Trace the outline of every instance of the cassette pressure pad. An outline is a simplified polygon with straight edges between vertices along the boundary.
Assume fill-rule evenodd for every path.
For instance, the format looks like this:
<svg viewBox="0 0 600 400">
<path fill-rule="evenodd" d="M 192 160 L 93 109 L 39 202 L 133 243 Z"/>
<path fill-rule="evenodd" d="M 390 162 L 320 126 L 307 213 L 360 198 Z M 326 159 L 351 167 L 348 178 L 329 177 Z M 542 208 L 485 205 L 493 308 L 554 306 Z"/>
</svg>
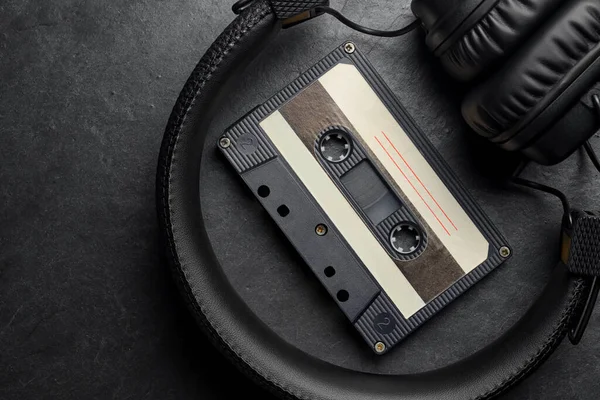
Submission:
<svg viewBox="0 0 600 400">
<path fill-rule="evenodd" d="M 349 43 L 337 49 L 279 93 L 229 128 L 219 140 L 218 146 L 231 165 L 243 179 L 370 347 L 378 354 L 384 354 L 400 341 L 509 257 L 511 252 L 504 239 L 461 185 L 440 156 L 368 62 L 353 44 Z"/>
</svg>

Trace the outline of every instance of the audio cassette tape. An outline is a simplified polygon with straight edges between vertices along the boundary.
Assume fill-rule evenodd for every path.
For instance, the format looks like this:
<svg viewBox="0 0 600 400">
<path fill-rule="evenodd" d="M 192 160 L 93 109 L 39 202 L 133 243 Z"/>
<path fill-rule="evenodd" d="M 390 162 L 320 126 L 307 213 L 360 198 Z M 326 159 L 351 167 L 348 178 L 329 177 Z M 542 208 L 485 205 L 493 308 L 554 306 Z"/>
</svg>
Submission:
<svg viewBox="0 0 600 400">
<path fill-rule="evenodd" d="M 337 49 L 264 104 L 260 105 L 227 130 L 219 140 L 218 147 L 360 334 L 376 354 L 384 354 L 483 277 L 510 257 L 510 249 L 502 236 L 468 194 L 438 153 L 365 58 L 353 44 L 347 43 Z"/>
</svg>

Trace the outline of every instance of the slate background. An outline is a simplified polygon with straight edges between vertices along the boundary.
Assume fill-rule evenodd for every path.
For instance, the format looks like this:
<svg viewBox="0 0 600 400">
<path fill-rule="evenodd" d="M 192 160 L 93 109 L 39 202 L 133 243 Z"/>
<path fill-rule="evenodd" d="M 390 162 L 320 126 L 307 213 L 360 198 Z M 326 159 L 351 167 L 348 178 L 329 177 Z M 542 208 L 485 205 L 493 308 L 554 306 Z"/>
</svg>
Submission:
<svg viewBox="0 0 600 400">
<path fill-rule="evenodd" d="M 104 4 L 88 0 L 4 1 L 0 5 L 0 199 L 0 399 L 229 399 L 241 388 L 245 394 L 269 398 L 221 359 L 199 332 L 177 295 L 160 252 L 154 206 L 154 178 L 156 161 L 163 130 L 177 95 L 199 57 L 232 18 L 229 1 L 141 0 L 120 4 Z M 510 191 L 495 179 L 507 160 L 469 133 L 459 117 L 458 104 L 463 89 L 448 80 L 427 52 L 419 32 L 400 39 L 375 39 L 358 35 L 326 17 L 284 33 L 251 70 L 214 124 L 213 137 L 255 104 L 260 103 L 348 38 L 354 39 L 515 248 L 515 258 L 481 283 L 384 359 L 375 359 L 363 349 L 312 277 L 307 274 L 260 209 L 210 148 L 206 151 L 202 173 L 202 195 L 210 236 L 227 275 L 256 313 L 278 333 L 307 352 L 352 369 L 385 373 L 409 373 L 439 367 L 472 353 L 494 339 L 520 317 L 545 284 L 555 249 L 559 206 L 552 199 L 522 191 Z M 565 343 L 541 370 L 502 399 L 594 399 L 600 397 L 600 314 L 596 312 L 583 343 L 578 348 Z M 531 167 L 527 175 L 564 188 L 581 208 L 600 204 L 600 190 L 590 181 L 598 177 L 580 154 L 553 168 Z M 348 0 L 331 3 L 360 22 L 383 29 L 410 21 L 409 2 Z"/>
</svg>

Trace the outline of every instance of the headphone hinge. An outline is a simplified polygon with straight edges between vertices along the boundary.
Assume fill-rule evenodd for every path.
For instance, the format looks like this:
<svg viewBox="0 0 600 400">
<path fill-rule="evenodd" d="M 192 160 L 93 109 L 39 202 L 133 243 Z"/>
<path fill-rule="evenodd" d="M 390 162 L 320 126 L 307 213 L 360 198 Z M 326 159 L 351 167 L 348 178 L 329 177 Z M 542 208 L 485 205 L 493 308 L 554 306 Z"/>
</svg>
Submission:
<svg viewBox="0 0 600 400">
<path fill-rule="evenodd" d="M 322 12 L 317 12 L 317 7 L 329 6 L 330 2 L 329 0 L 306 0 L 302 1 L 286 0 L 268 0 L 274 12 L 278 19 L 282 20 L 282 27 L 285 29 L 296 25 L 322 15 Z"/>
</svg>

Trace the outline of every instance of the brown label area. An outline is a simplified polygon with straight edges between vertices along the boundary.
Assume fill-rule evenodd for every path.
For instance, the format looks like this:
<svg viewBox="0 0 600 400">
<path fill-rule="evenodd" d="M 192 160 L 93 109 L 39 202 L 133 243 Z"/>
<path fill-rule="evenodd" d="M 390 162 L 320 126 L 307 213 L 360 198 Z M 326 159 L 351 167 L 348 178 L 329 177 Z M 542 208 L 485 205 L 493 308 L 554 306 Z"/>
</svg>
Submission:
<svg viewBox="0 0 600 400">
<path fill-rule="evenodd" d="M 362 146 L 368 152 L 369 157 L 391 186 L 404 204 L 420 222 L 422 227 L 426 230 L 428 237 L 428 245 L 423 254 L 413 261 L 395 261 L 395 263 L 419 295 L 425 302 L 429 302 L 466 274 L 430 227 L 427 221 L 415 208 L 366 143 L 358 135 L 354 135 L 354 139 L 359 141 Z M 319 134 L 327 128 L 336 125 L 344 126 L 351 132 L 357 132 L 348 119 L 328 93 L 319 82 L 315 82 L 287 103 L 279 110 L 287 122 L 292 128 L 310 152 L 314 157 L 314 146 Z"/>
</svg>

